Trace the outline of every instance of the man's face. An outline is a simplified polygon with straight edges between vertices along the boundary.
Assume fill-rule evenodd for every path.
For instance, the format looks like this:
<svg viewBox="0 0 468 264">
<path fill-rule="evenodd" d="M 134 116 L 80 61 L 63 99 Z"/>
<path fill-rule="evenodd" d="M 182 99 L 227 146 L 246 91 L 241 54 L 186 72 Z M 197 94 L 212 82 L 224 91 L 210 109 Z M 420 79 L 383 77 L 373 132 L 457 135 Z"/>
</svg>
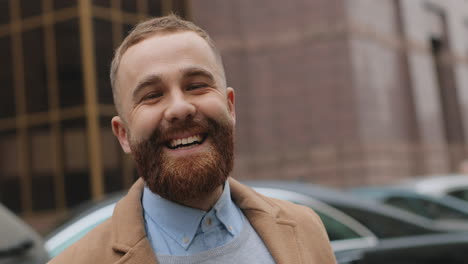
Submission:
<svg viewBox="0 0 468 264">
<path fill-rule="evenodd" d="M 201 198 L 200 196 L 207 195 L 224 182 L 232 168 L 233 144 L 233 128 L 235 123 L 234 92 L 232 88 L 225 88 L 221 69 L 212 50 L 205 40 L 192 32 L 182 32 L 167 34 L 157 34 L 129 48 L 122 57 L 117 76 L 118 99 L 121 107 L 121 117 L 113 117 L 112 124 L 113 130 L 125 152 L 134 155 L 139 174 L 143 177 L 151 190 L 168 199 L 183 203 L 187 199 Z"/>
</svg>

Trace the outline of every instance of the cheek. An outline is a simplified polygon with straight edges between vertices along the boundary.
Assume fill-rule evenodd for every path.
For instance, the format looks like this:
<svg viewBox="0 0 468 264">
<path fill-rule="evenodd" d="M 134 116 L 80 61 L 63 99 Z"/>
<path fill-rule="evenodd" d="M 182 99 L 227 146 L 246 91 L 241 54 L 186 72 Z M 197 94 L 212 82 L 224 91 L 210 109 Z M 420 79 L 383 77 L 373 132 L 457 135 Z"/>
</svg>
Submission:
<svg viewBox="0 0 468 264">
<path fill-rule="evenodd" d="M 161 121 L 161 114 L 154 109 L 148 108 L 140 109 L 133 114 L 131 118 L 130 128 L 133 140 L 145 140 L 149 138 L 152 134 Z"/>
<path fill-rule="evenodd" d="M 207 98 L 200 104 L 199 109 L 204 115 L 208 116 L 213 119 L 218 120 L 223 120 L 227 119 L 231 120 L 232 118 L 230 114 L 228 106 L 226 101 L 218 98 Z"/>
</svg>

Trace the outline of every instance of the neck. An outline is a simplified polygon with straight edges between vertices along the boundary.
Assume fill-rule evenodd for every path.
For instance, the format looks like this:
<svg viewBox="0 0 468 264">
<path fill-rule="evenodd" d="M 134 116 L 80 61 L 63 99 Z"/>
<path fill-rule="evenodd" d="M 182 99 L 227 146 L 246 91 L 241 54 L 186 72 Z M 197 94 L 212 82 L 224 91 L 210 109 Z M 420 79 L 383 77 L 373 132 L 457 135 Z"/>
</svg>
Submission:
<svg viewBox="0 0 468 264">
<path fill-rule="evenodd" d="M 219 199 L 223 191 L 223 189 L 224 185 L 220 185 L 211 193 L 204 197 L 189 200 L 189 201 L 180 202 L 182 205 L 193 208 L 198 209 L 205 211 L 209 211 L 215 204 Z"/>
</svg>

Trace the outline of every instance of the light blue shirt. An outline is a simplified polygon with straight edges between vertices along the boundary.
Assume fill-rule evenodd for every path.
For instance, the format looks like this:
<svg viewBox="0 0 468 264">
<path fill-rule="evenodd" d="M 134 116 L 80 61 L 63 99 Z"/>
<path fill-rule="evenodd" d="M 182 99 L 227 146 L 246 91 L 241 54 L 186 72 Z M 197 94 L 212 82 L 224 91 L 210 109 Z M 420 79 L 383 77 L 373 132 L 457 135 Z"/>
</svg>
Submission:
<svg viewBox="0 0 468 264">
<path fill-rule="evenodd" d="M 153 249 L 156 254 L 165 255 L 187 256 L 224 245 L 240 234 L 242 230 L 244 221 L 248 221 L 241 211 L 231 199 L 230 188 L 229 183 L 226 181 L 223 192 L 214 206 L 208 212 L 184 206 L 165 199 L 153 193 L 145 186 L 142 198 L 142 204 L 144 211 L 144 217 L 146 233 Z"/>
</svg>

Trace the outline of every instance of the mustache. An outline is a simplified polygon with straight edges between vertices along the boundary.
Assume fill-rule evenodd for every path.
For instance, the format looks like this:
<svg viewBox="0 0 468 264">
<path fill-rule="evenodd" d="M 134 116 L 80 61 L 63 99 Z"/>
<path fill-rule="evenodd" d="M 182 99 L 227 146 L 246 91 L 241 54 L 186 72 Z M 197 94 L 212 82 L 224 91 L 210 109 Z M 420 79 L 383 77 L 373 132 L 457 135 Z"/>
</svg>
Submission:
<svg viewBox="0 0 468 264">
<path fill-rule="evenodd" d="M 184 121 L 168 125 L 161 125 L 154 130 L 150 137 L 148 141 L 158 145 L 164 145 L 170 140 L 174 139 L 178 135 L 189 133 L 192 134 L 211 134 L 220 126 L 217 122 L 210 118 L 192 118 Z"/>
</svg>

